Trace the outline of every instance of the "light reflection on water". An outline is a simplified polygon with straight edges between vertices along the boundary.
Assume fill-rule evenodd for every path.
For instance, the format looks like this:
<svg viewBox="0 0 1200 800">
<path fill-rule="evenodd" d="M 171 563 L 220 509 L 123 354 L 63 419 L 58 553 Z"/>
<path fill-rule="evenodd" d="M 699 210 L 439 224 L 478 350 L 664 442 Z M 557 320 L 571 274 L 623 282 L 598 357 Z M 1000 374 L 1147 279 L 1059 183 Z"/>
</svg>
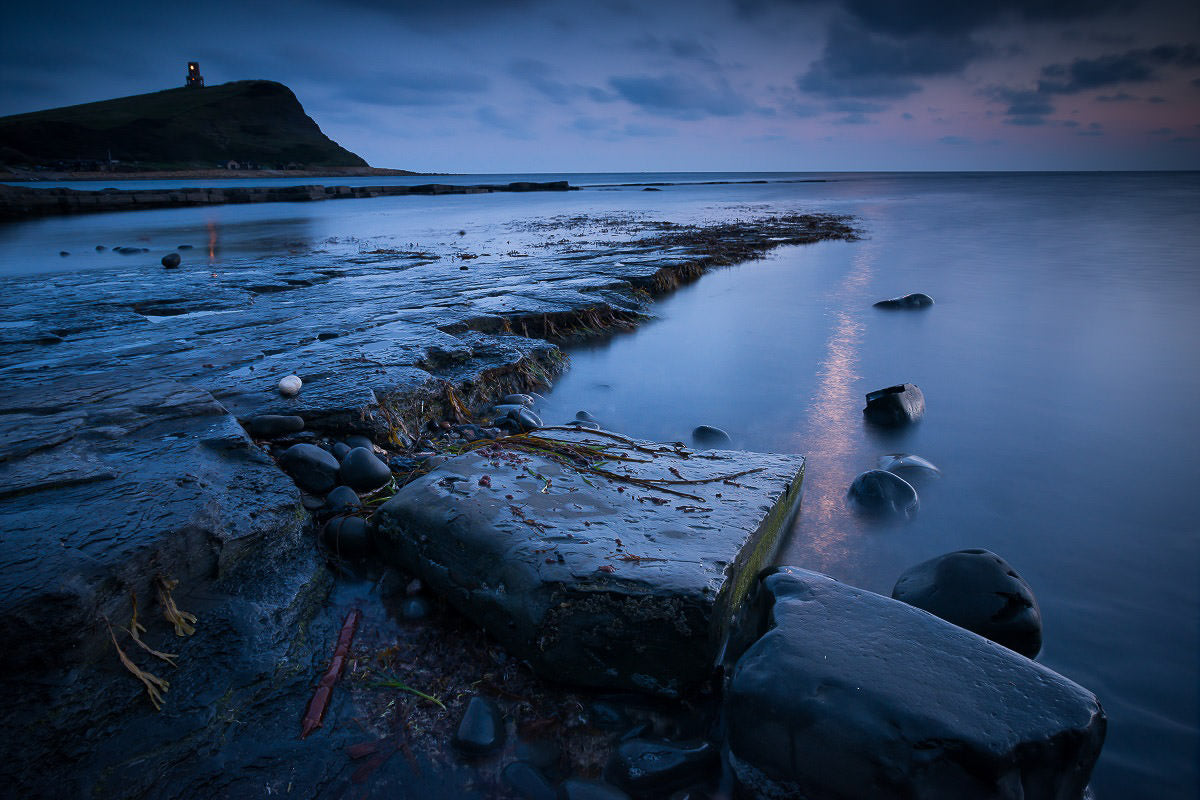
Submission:
<svg viewBox="0 0 1200 800">
<path fill-rule="evenodd" d="M 825 357 L 817 367 L 818 387 L 808 413 L 803 435 L 796 435 L 796 451 L 807 454 L 805 494 L 806 498 L 794 528 L 803 534 L 793 537 L 807 552 L 807 564 L 817 571 L 832 571 L 835 564 L 847 561 L 851 551 L 848 541 L 853 523 L 845 514 L 844 492 L 859 470 L 855 466 L 857 432 L 862 423 L 853 388 L 860 376 L 855 372 L 862 340 L 863 326 L 858 314 L 844 308 L 833 312 L 834 323 L 826 345 Z M 857 251 L 853 258 L 853 267 L 835 293 L 846 302 L 862 301 L 872 276 L 875 249 L 868 244 Z"/>
</svg>

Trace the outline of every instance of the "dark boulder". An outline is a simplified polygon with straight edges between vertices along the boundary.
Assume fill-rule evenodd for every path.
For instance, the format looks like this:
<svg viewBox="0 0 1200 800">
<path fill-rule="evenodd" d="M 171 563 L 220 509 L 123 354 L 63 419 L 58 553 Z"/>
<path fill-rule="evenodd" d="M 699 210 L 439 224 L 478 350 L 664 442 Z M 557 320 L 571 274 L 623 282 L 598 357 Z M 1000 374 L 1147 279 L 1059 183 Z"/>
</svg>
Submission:
<svg viewBox="0 0 1200 800">
<path fill-rule="evenodd" d="M 524 800 L 557 800 L 557 794 L 555 788 L 536 766 L 525 761 L 516 761 L 506 765 L 501 774 L 502 780 L 516 795 Z"/>
<path fill-rule="evenodd" d="M 543 427 L 543 423 L 539 416 L 529 409 L 523 406 L 521 406 L 516 409 L 508 411 L 508 418 L 514 421 L 522 432 L 530 432 Z"/>
<path fill-rule="evenodd" d="M 373 452 L 364 447 L 353 447 L 342 461 L 339 474 L 342 482 L 357 491 L 371 491 L 386 485 L 391 479 L 391 472 L 388 465 L 375 456 Z"/>
<path fill-rule="evenodd" d="M 291 446 L 280 457 L 280 465 L 296 482 L 303 490 L 314 493 L 324 494 L 336 485 L 339 466 L 337 459 L 316 445 L 302 443 Z"/>
<path fill-rule="evenodd" d="M 177 268 L 181 262 L 181 256 L 177 253 L 172 252 L 162 257 L 161 262 L 164 267 L 169 269 L 172 268 Z"/>
<path fill-rule="evenodd" d="M 919 499 L 915 488 L 902 478 L 890 472 L 879 470 L 869 470 L 857 476 L 847 492 L 848 499 L 856 510 L 868 515 L 895 517 L 910 519 L 915 516 L 919 508 Z"/>
<path fill-rule="evenodd" d="M 664 797 L 672 792 L 704 779 L 719 766 L 719 752 L 706 742 L 683 744 L 635 738 L 621 742 L 611 757 L 606 770 L 607 779 L 635 797 Z"/>
<path fill-rule="evenodd" d="M 923 293 L 911 293 L 900 297 L 882 300 L 873 304 L 875 308 L 894 309 L 916 309 L 925 308 L 934 304 L 932 297 Z"/>
<path fill-rule="evenodd" d="M 877 425 L 893 427 L 915 423 L 923 416 L 925 409 L 925 402 L 923 394 L 915 384 L 907 383 L 871 392 L 866 395 L 867 404 L 863 412 L 868 421 Z"/>
<path fill-rule="evenodd" d="M 336 442 L 332 444 L 330 452 L 340 461 L 342 461 L 352 448 L 343 442 Z"/>
<path fill-rule="evenodd" d="M 305 428 L 305 421 L 299 416 L 264 414 L 250 418 L 245 424 L 246 430 L 252 437 L 260 439 L 270 439 L 301 431 Z"/>
<path fill-rule="evenodd" d="M 699 425 L 692 432 L 692 440 L 695 446 L 704 449 L 730 449 L 733 443 L 728 433 L 717 427 L 706 425 Z"/>
<path fill-rule="evenodd" d="M 564 781 L 559 788 L 559 800 L 631 800 L 625 792 L 610 784 L 599 781 L 572 778 Z"/>
<path fill-rule="evenodd" d="M 911 606 L 802 569 L 784 566 L 761 580 L 754 621 L 765 633 L 742 654 L 732 671 L 725 700 L 730 761 L 739 782 L 754 796 L 832 798 L 988 798 L 1019 800 L 1081 798 L 1101 749 L 1107 725 L 1104 713 L 1093 693 L 1031 660 Z"/>
<path fill-rule="evenodd" d="M 482 754 L 495 749 L 503 743 L 504 737 L 503 720 L 499 709 L 493 701 L 479 696 L 473 696 L 470 700 L 454 736 L 454 744 L 465 752 L 471 754 Z"/>
<path fill-rule="evenodd" d="M 353 510 L 361 507 L 361 500 L 355 491 L 348 486 L 342 485 L 334 488 L 325 498 L 325 508 L 336 512 Z"/>
<path fill-rule="evenodd" d="M 337 516 L 327 522 L 323 529 L 323 539 L 326 547 L 336 555 L 346 558 L 360 558 L 370 551 L 370 539 L 368 526 L 365 520 L 356 516 Z"/>
<path fill-rule="evenodd" d="M 1039 607 L 1030 587 L 1003 558 L 987 550 L 973 549 L 945 554 L 912 567 L 899 578 L 892 592 L 892 597 L 926 611 L 1031 658 L 1037 656 L 1042 644 L 1042 624 Z"/>
<path fill-rule="evenodd" d="M 359 434 L 352 434 L 344 437 L 344 442 L 351 448 L 359 448 L 361 447 L 373 452 L 374 444 L 371 439 L 366 436 Z"/>
</svg>

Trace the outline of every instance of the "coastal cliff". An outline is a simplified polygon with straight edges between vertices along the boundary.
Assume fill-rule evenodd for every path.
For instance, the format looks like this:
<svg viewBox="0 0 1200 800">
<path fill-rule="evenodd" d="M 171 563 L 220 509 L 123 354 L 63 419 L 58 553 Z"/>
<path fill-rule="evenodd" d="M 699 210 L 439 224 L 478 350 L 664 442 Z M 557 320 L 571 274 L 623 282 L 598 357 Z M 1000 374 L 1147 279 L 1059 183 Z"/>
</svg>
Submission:
<svg viewBox="0 0 1200 800">
<path fill-rule="evenodd" d="M 289 88 L 275 81 L 245 80 L 208 87 L 180 88 L 0 118 L 0 164 L 20 167 L 69 165 L 81 169 L 94 165 L 122 170 L 211 168 L 233 162 L 271 167 L 367 167 L 365 160 L 326 137 Z"/>
</svg>

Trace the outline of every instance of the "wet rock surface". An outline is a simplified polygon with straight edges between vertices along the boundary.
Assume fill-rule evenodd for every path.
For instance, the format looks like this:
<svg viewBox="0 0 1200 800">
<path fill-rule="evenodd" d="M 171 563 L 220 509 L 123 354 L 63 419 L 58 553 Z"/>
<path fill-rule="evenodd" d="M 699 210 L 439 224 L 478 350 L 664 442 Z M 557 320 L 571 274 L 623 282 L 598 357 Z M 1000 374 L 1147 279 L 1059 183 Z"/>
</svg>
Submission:
<svg viewBox="0 0 1200 800">
<path fill-rule="evenodd" d="M 974 549 L 945 554 L 912 567 L 901 575 L 892 592 L 893 598 L 917 607 L 1031 658 L 1035 658 L 1042 646 L 1042 624 L 1040 610 L 1031 588 L 1003 558 L 987 550 Z"/>
<path fill-rule="evenodd" d="M 938 478 L 942 475 L 940 469 L 930 461 L 920 456 L 909 454 L 896 453 L 880 456 L 878 460 L 879 469 L 898 475 L 910 483 L 931 481 Z"/>
<path fill-rule="evenodd" d="M 553 430 L 554 443 L 604 449 L 601 457 L 618 459 L 602 471 L 539 453 L 536 447 L 513 450 L 492 444 L 453 459 L 402 488 L 376 513 L 377 547 L 388 561 L 414 574 L 545 676 L 577 685 L 626 688 L 671 695 L 707 679 L 733 616 L 757 571 L 767 564 L 798 503 L 803 457 L 725 451 L 699 452 L 583 431 Z"/>
<path fill-rule="evenodd" d="M 897 601 L 839 583 L 820 574 L 785 566 L 765 578 L 756 603 L 763 635 L 736 660 L 726 697 L 732 765 L 740 782 L 751 791 L 769 797 L 800 796 L 845 799 L 868 797 L 1081 798 L 1104 739 L 1106 719 L 1095 697 L 1077 684 L 1009 650 Z"/>
<path fill-rule="evenodd" d="M 866 395 L 867 404 L 863 412 L 865 418 L 871 423 L 885 427 L 900 427 L 918 422 L 924 414 L 925 402 L 923 394 L 915 384 L 907 383 L 871 392 Z"/>
<path fill-rule="evenodd" d="M 556 342 L 585 329 L 630 325 L 646 312 L 648 299 L 719 264 L 735 263 L 779 245 L 853 236 L 842 220 L 829 217 L 793 217 L 704 229 L 664 224 L 639 241 L 618 224 L 606 241 L 538 250 L 538 258 L 480 257 L 463 273 L 428 251 L 389 249 L 349 256 L 315 253 L 228 263 L 189 256 L 198 268 L 164 270 L 146 248 L 122 246 L 103 271 L 5 278 L 0 296 L 0 369 L 6 392 L 0 407 L 0 499 L 0 638 L 9 680 L 29 701 L 4 710 L 9 739 L 0 776 L 24 796 L 46 796 L 45 764 L 69 763 L 69 785 L 55 785 L 53 795 L 251 796 L 304 784 L 314 797 L 345 793 L 350 763 L 298 745 L 296 725 L 342 619 L 325 606 L 331 582 L 318 554 L 319 530 L 304 509 L 323 519 L 331 455 L 333 437 L 364 433 L 391 447 L 388 457 L 425 469 L 446 457 L 425 451 L 394 455 L 419 437 L 422 425 L 539 385 L 562 368 Z M 266 416 L 300 418 L 302 430 L 258 429 L 277 458 L 300 445 L 320 467 L 303 502 L 295 484 L 237 423 Z M 172 684 L 161 713 L 153 711 L 141 685 L 118 661 L 104 618 L 126 654 Z M 159 577 L 177 581 L 178 607 L 199 617 L 195 635 L 174 641 L 155 587 Z M 178 655 L 179 668 L 159 666 L 129 639 L 130 601 L 135 594 L 151 646 Z M 403 756 L 378 770 L 399 785 L 442 791 L 439 780 L 418 780 Z M 337 728 L 338 693 L 323 731 L 348 748 L 350 728 Z M 280 375 L 302 379 L 298 395 L 280 394 Z M 362 517 L 350 515 L 339 524 L 361 531 Z M 435 607 L 422 625 L 443 619 Z"/>
</svg>

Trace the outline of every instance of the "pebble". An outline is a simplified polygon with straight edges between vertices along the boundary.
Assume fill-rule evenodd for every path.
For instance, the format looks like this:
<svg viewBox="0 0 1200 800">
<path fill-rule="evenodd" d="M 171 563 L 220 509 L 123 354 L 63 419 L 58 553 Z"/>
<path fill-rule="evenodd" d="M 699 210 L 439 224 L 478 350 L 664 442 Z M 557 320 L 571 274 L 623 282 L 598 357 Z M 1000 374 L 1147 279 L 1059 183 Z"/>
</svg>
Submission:
<svg viewBox="0 0 1200 800">
<path fill-rule="evenodd" d="M 482 754 L 495 749 L 503 743 L 504 735 L 503 721 L 499 709 L 493 701 L 479 696 L 473 696 L 470 700 L 454 736 L 454 743 L 463 751 L 472 754 Z"/>
<path fill-rule="evenodd" d="M 290 446 L 280 457 L 281 466 L 297 483 L 304 490 L 318 494 L 324 494 L 336 485 L 339 466 L 337 459 L 315 445 L 303 443 Z"/>
<path fill-rule="evenodd" d="M 278 385 L 278 389 L 279 393 L 285 396 L 294 396 L 298 394 L 302 386 L 302 381 L 297 375 L 290 375 L 281 379 Z"/>
<path fill-rule="evenodd" d="M 353 447 L 341 462 L 339 475 L 342 482 L 358 491 L 371 491 L 387 484 L 392 476 L 388 465 L 375 456 L 373 452 L 365 447 Z"/>
<path fill-rule="evenodd" d="M 177 253 L 173 252 L 163 256 L 161 262 L 164 267 L 169 269 L 178 267 L 181 262 L 181 256 Z"/>
<path fill-rule="evenodd" d="M 518 411 L 513 412 L 509 412 L 508 417 L 516 422 L 522 432 L 529 432 L 543 427 L 543 422 L 536 414 L 524 406 L 520 406 Z"/>
<path fill-rule="evenodd" d="M 515 393 L 504 396 L 499 402 L 499 404 L 510 405 L 520 405 L 528 407 L 532 407 L 534 403 L 534 398 L 527 394 L 519 393 Z"/>
<path fill-rule="evenodd" d="M 575 419 L 581 421 L 593 422 L 597 422 L 596 418 L 591 414 L 585 410 L 581 410 L 576 413 Z"/>
</svg>

